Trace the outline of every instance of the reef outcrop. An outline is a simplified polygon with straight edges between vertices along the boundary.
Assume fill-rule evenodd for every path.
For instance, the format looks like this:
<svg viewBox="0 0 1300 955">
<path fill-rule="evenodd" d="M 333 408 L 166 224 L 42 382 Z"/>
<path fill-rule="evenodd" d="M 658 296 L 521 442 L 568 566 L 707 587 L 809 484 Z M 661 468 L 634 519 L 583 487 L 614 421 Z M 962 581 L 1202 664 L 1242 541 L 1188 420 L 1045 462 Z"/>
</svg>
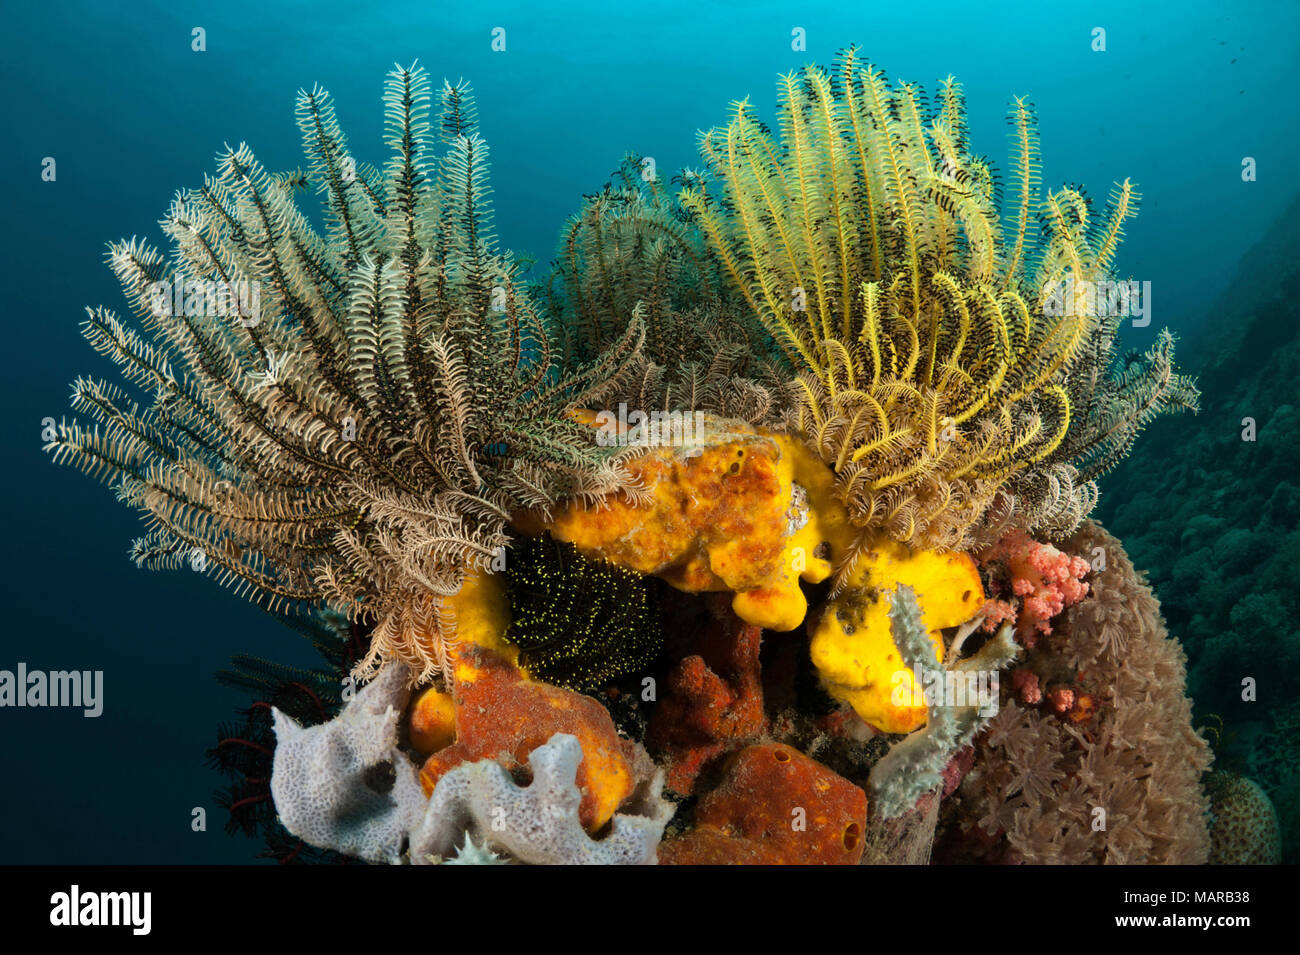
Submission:
<svg viewBox="0 0 1300 955">
<path fill-rule="evenodd" d="M 268 171 L 247 147 L 222 150 L 216 175 L 178 196 L 163 221 L 170 257 L 135 239 L 113 245 L 110 258 L 136 321 L 94 310 L 83 332 L 121 371 L 124 385 L 79 378 L 72 405 L 89 423 L 59 423 L 46 448 L 57 459 L 104 478 L 149 524 L 131 553 L 143 567 L 199 566 L 290 621 L 337 613 L 350 648 L 300 685 L 313 704 L 307 726 L 275 709 L 270 795 L 284 829 L 303 843 L 373 862 L 655 862 L 923 862 L 933 858 L 1044 862 L 1183 862 L 1206 858 L 1205 744 L 1191 729 L 1181 653 L 1117 541 L 1087 519 L 1098 484 L 1155 414 L 1198 407 L 1195 384 L 1175 373 L 1167 331 L 1142 356 L 1116 356 L 1121 317 L 1063 305 L 1066 289 L 1114 279 L 1117 250 L 1140 196 L 1126 179 L 1099 216 L 1078 187 L 1040 191 L 1037 125 L 1027 100 L 1014 100 L 1006 203 L 992 165 L 971 146 L 960 85 L 944 80 L 931 104 L 916 85 L 890 82 L 849 47 L 831 70 L 813 65 L 781 79 L 777 126 L 764 125 L 746 100 L 700 142 L 706 172 L 683 171 L 675 193 L 631 162 L 566 225 L 550 282 L 530 283 L 526 258 L 501 251 L 492 226 L 486 150 L 469 90 L 399 66 L 384 85 L 388 163 L 357 164 L 324 90 L 301 91 L 297 114 L 310 169 L 290 177 Z M 165 290 L 197 282 L 259 284 L 259 321 L 202 321 Z M 303 180 L 317 187 L 324 215 L 297 206 Z"/>
</svg>

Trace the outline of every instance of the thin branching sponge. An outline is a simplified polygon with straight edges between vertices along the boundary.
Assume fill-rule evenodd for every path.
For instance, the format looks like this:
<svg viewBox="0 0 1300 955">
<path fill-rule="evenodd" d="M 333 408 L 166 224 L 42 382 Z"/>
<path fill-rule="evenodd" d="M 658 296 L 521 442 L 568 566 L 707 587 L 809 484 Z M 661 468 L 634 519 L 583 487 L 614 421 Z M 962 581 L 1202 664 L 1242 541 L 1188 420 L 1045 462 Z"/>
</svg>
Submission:
<svg viewBox="0 0 1300 955">
<path fill-rule="evenodd" d="M 992 713 L 981 713 L 979 705 L 968 697 L 958 706 L 955 700 L 944 698 L 948 671 L 962 678 L 967 674 L 994 674 L 1010 663 L 1019 652 L 1007 624 L 972 657 L 951 661 L 947 670 L 941 668 L 913 590 L 900 584 L 893 593 L 890 614 L 894 639 L 903 661 L 922 683 L 930 682 L 936 674 L 944 676 L 935 693 L 926 692 L 927 724 L 894 745 L 873 767 L 869 778 L 877 813 L 887 819 L 894 818 L 914 807 L 920 798 L 940 786 L 943 771 L 959 749 L 968 745 Z"/>
</svg>

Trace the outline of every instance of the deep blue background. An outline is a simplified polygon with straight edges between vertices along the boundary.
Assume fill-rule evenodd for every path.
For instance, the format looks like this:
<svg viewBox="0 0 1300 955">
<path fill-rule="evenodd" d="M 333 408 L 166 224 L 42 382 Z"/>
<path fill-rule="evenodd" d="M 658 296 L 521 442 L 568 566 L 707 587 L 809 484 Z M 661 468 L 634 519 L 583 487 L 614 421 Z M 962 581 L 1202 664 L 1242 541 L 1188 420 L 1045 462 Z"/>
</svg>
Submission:
<svg viewBox="0 0 1300 955">
<path fill-rule="evenodd" d="M 59 710 L 0 710 L 0 862 L 219 862 L 248 860 L 256 846 L 224 835 L 211 792 L 220 779 L 202 765 L 202 753 L 242 698 L 215 686 L 211 674 L 241 650 L 277 659 L 307 659 L 301 639 L 193 573 L 140 573 L 124 556 L 139 524 L 103 488 L 49 462 L 40 449 L 39 421 L 66 414 L 68 383 L 76 374 L 111 370 L 80 339 L 77 329 L 84 305 L 124 306 L 103 258 L 105 242 L 136 233 L 159 242 L 158 220 L 176 188 L 198 184 L 221 143 L 247 141 L 268 167 L 290 169 L 302 162 L 292 113 L 295 90 L 318 83 L 332 90 L 357 157 L 382 163 L 380 89 L 389 66 L 418 58 L 436 75 L 473 82 L 493 159 L 498 230 L 505 245 L 550 260 L 559 226 L 631 149 L 654 156 L 662 173 L 695 163 L 695 130 L 724 121 L 730 101 L 748 95 L 770 116 L 777 75 L 856 42 L 894 77 L 932 84 L 951 72 L 965 84 L 975 148 L 1000 160 L 1006 155 L 1005 107 L 1013 94 L 1029 94 L 1040 112 L 1045 183 L 1084 182 L 1099 201 L 1126 175 L 1139 183 L 1145 202 L 1121 256 L 1121 271 L 1154 282 L 1154 322 L 1132 343 L 1141 345 L 1164 324 L 1183 334 L 1202 321 L 1249 246 L 1293 197 L 1300 173 L 1295 102 L 1300 7 L 1285 2 L 1038 3 L 830 3 L 518 4 L 240 2 L 216 3 L 42 3 L 6 11 L 0 54 L 4 229 L 0 230 L 5 358 L 2 385 L 5 619 L 0 667 L 103 669 L 106 711 L 97 721 Z M 194 806 L 209 808 L 208 833 L 190 831 Z M 1243 156 L 1258 159 L 1259 182 L 1240 181 Z M 189 49 L 193 26 L 207 28 L 207 53 Z M 490 51 L 490 30 L 507 28 L 507 52 Z M 789 49 L 794 26 L 807 28 L 807 53 Z M 1107 52 L 1091 51 L 1091 29 L 1107 29 Z M 57 159 L 57 182 L 39 178 L 45 156 Z"/>
</svg>

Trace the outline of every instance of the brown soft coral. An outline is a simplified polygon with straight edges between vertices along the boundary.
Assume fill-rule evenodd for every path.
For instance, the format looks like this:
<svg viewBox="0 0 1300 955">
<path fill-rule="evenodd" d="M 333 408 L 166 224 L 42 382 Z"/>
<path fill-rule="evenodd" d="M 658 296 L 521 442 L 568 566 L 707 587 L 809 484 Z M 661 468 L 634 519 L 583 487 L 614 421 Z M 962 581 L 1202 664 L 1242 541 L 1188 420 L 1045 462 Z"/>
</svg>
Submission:
<svg viewBox="0 0 1300 955">
<path fill-rule="evenodd" d="M 1030 679 L 1021 676 L 1019 695 L 1006 694 L 1000 712 L 977 739 L 976 766 L 955 796 L 955 808 L 941 857 L 1015 858 L 1028 863 L 1204 863 L 1210 850 L 1205 818 L 1209 804 L 1200 781 L 1212 758 L 1207 745 L 1191 726 L 1191 702 L 1185 694 L 1185 654 L 1165 630 L 1156 599 L 1115 538 L 1091 521 L 1060 546 L 1069 555 L 1104 553 L 1104 567 L 1093 576 L 1091 594 L 1058 619 L 1052 635 L 1041 635 L 1027 663 L 1043 682 L 1070 686 L 1071 705 L 1061 714 L 1023 698 Z M 1057 692 L 1054 700 L 1064 702 L 1066 692 Z"/>
</svg>

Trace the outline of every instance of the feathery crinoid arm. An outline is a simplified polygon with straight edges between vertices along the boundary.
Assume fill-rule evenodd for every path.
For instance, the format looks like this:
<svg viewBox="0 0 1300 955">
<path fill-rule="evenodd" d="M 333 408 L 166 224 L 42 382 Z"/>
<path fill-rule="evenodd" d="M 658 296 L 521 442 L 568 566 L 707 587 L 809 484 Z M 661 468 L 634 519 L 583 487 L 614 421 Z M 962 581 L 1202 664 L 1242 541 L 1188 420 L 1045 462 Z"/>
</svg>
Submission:
<svg viewBox="0 0 1300 955">
<path fill-rule="evenodd" d="M 1110 471 L 1129 452 L 1142 429 L 1161 414 L 1178 411 L 1199 412 L 1200 393 L 1193 378 L 1175 373 L 1173 359 L 1174 337 L 1167 329 L 1161 330 L 1152 346 L 1144 353 L 1130 352 L 1116 360 L 1111 359 L 1118 322 L 1107 322 L 1100 343 L 1074 371 L 1079 381 L 1076 402 L 1083 418 L 1078 428 L 1072 429 L 1059 455 L 1077 469 L 1080 480 L 1091 481 Z"/>
<path fill-rule="evenodd" d="M 838 475 L 840 494 L 858 524 L 925 547 L 970 547 L 990 525 L 1009 517 L 1065 528 L 1096 499 L 1090 480 L 1157 410 L 1188 405 L 1188 383 L 1172 375 L 1165 346 L 1158 346 L 1124 385 L 1088 365 L 1106 331 L 1104 313 L 1058 306 L 1060 284 L 1109 281 L 1126 222 L 1136 213 L 1138 195 L 1128 180 L 1115 188 L 1105 215 L 1093 216 L 1083 191 L 1069 186 L 1040 196 L 1041 164 L 1033 107 L 1022 97 L 1011 105 L 1011 190 L 1004 204 L 994 167 L 971 151 L 960 85 L 950 77 L 942 83 L 933 105 L 913 83 L 891 83 L 852 48 L 843 52 L 833 72 L 812 66 L 778 80 L 779 139 L 757 121 L 747 100 L 735 105 L 729 124 L 700 136 L 713 187 L 696 182 L 680 196 L 720 265 L 719 274 L 771 333 L 800 378 L 800 428 Z M 1097 428 L 1098 404 L 1113 407 L 1122 419 Z"/>
<path fill-rule="evenodd" d="M 567 341 L 572 358 L 585 361 L 622 336 L 638 303 L 645 309 L 647 355 L 662 365 L 692 358 L 680 336 L 685 331 L 682 313 L 716 299 L 719 282 L 716 263 L 657 175 L 639 156 L 628 154 L 602 191 L 586 197 L 579 211 L 564 226 L 547 288 L 550 314 L 556 333 Z"/>
<path fill-rule="evenodd" d="M 109 260 L 123 287 L 132 317 L 91 310 L 82 329 L 91 346 L 119 366 L 121 383 L 78 378 L 71 403 L 80 420 L 63 423 L 48 451 L 112 485 L 123 502 L 144 512 L 147 530 L 132 552 L 141 566 L 202 568 L 275 612 L 294 612 L 323 602 L 374 629 L 370 668 L 385 656 L 400 656 L 427 679 L 444 656 L 438 597 L 456 591 L 466 570 L 486 563 L 506 541 L 505 524 L 517 507 L 546 506 L 562 495 L 614 491 L 630 480 L 615 454 L 600 448 L 569 412 L 629 371 L 640 339 L 637 326 L 579 369 L 561 369 L 513 258 L 497 252 L 491 222 L 486 146 L 475 130 L 473 98 L 466 85 L 444 85 L 435 137 L 433 91 L 422 68 L 394 68 L 384 87 L 385 138 L 391 157 L 381 170 L 355 160 L 327 92 L 300 91 L 296 113 L 309 169 L 292 177 L 270 173 L 247 145 L 222 150 L 215 174 L 177 196 L 161 225 L 173 248 L 169 257 L 135 238 L 111 246 Z M 325 228 L 318 232 L 296 203 L 304 178 L 314 184 L 325 210 Z"/>
<path fill-rule="evenodd" d="M 586 197 L 579 211 L 565 224 L 547 287 L 548 322 L 554 336 L 565 342 L 565 364 L 578 366 L 629 335 L 629 326 L 640 326 L 644 339 L 641 358 L 619 380 L 627 384 L 603 394 L 603 400 L 645 410 L 700 411 L 757 422 L 772 420 L 781 414 L 786 377 L 766 331 L 722 277 L 723 261 L 708 248 L 699 229 L 648 161 L 629 153 L 603 191 Z M 700 173 L 686 169 L 672 179 L 690 189 L 702 182 Z"/>
</svg>

